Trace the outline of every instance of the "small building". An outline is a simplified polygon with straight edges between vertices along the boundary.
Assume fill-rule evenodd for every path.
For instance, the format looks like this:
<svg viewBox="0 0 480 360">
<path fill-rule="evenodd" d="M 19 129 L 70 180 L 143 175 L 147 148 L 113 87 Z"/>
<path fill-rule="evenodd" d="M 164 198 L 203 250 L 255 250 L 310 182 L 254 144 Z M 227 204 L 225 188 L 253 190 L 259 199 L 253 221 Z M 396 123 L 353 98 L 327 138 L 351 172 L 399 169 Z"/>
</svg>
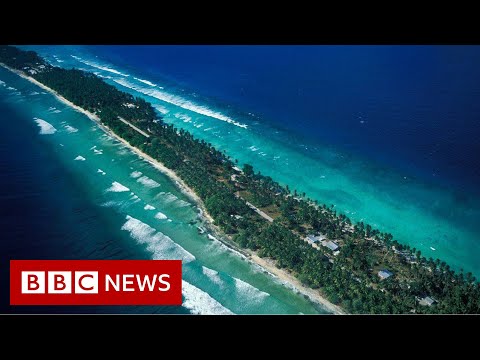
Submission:
<svg viewBox="0 0 480 360">
<path fill-rule="evenodd" d="M 307 235 L 307 237 L 305 239 L 308 243 L 313 244 L 314 244 L 319 240 L 313 235 Z"/>
<path fill-rule="evenodd" d="M 335 251 L 340 247 L 337 244 L 332 241 L 322 240 L 321 243 L 321 245 L 328 248 L 333 251 Z M 324 240 L 324 237 L 323 238 Z"/>
<path fill-rule="evenodd" d="M 378 273 L 378 275 L 382 281 L 383 280 L 386 279 L 393 275 L 393 273 L 388 270 L 380 270 Z"/>
<path fill-rule="evenodd" d="M 336 256 L 341 252 L 338 250 L 336 251 L 335 252 L 334 250 L 333 255 Z"/>
<path fill-rule="evenodd" d="M 337 244 L 332 241 L 328 241 L 325 246 L 331 250 L 334 251 L 335 251 L 340 247 Z"/>
<path fill-rule="evenodd" d="M 431 297 L 427 296 L 425 297 L 419 301 L 419 304 L 423 306 L 431 306 L 437 302 L 436 299 L 435 299 Z"/>
</svg>

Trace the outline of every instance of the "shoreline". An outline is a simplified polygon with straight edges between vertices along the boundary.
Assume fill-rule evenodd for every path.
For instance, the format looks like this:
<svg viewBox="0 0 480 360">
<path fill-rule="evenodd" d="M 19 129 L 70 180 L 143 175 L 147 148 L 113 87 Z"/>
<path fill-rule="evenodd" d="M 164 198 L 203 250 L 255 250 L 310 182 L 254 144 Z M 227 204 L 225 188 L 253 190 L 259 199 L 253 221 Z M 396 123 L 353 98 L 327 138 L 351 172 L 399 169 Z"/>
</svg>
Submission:
<svg viewBox="0 0 480 360">
<path fill-rule="evenodd" d="M 245 256 L 246 260 L 259 266 L 272 276 L 277 278 L 281 281 L 283 285 L 307 297 L 313 303 L 318 305 L 334 314 L 348 314 L 342 308 L 330 302 L 325 298 L 321 296 L 318 290 L 312 289 L 302 285 L 300 281 L 287 271 L 277 268 L 272 260 L 259 257 L 256 253 L 250 250 L 240 248 L 225 234 L 214 224 L 214 220 L 205 208 L 203 201 L 174 171 L 168 168 L 163 164 L 130 144 L 125 140 L 116 134 L 109 128 L 101 123 L 101 119 L 96 115 L 76 105 L 59 94 L 57 92 L 31 77 L 0 62 L 1 66 L 27 80 L 52 94 L 61 102 L 81 113 L 85 115 L 94 122 L 107 134 L 117 140 L 171 179 L 183 193 L 192 199 L 201 211 L 200 216 L 206 221 L 209 228 L 214 234 L 218 236 L 217 240 L 224 244 L 224 245 Z M 225 236 L 228 240 L 223 239 Z"/>
</svg>

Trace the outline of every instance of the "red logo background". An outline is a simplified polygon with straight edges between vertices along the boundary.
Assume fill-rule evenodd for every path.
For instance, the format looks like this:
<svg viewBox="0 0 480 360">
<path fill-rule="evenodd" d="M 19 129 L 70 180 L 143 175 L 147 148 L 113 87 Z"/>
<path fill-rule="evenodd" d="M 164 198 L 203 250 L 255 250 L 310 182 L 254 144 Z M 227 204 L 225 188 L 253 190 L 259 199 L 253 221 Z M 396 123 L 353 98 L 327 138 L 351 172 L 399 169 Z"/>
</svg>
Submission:
<svg viewBox="0 0 480 360">
<path fill-rule="evenodd" d="M 10 305 L 181 305 L 182 301 L 181 281 L 182 269 L 180 260 L 10 260 Z M 39 271 L 43 272 L 54 271 L 98 271 L 98 294 L 89 293 L 49 294 L 47 285 L 45 294 L 30 294 L 22 293 L 22 271 Z M 136 279 L 137 273 L 143 280 L 145 275 L 152 277 L 167 274 L 171 277 L 163 279 L 170 283 L 170 289 L 166 291 L 158 291 L 160 283 L 156 282 L 155 291 L 148 291 L 148 287 L 143 291 L 139 291 Z M 133 284 L 128 287 L 134 287 L 136 291 L 124 292 L 120 286 L 120 291 L 116 291 L 109 285 L 110 291 L 105 292 L 105 279 L 107 274 L 114 280 L 119 273 L 121 279 L 124 274 L 132 274 L 136 276 L 132 278 Z M 71 277 L 74 278 L 74 272 Z"/>
</svg>

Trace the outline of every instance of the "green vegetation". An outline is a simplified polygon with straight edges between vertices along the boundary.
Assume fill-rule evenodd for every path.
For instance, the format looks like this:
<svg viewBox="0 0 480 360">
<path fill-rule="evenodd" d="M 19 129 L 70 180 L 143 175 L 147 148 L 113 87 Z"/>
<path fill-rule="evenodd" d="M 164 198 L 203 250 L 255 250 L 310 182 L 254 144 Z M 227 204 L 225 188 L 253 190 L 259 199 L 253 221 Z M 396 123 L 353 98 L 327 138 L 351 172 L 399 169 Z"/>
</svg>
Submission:
<svg viewBox="0 0 480 360">
<path fill-rule="evenodd" d="M 305 284 L 316 289 L 333 302 L 354 313 L 480 313 L 480 285 L 471 274 L 454 273 L 444 261 L 423 258 L 420 252 L 398 243 L 391 234 L 381 232 L 362 222 L 354 224 L 344 214 L 336 214 L 334 206 L 318 205 L 314 202 L 279 184 L 269 177 L 256 173 L 251 165 L 245 164 L 241 172 L 230 158 L 205 141 L 196 139 L 188 132 L 163 123 L 149 103 L 118 90 L 92 74 L 73 69 L 67 70 L 51 66 L 33 52 L 25 52 L 13 47 L 0 46 L 0 62 L 33 77 L 53 89 L 72 102 L 98 115 L 103 124 L 130 143 L 174 170 L 203 200 L 206 208 L 220 228 L 241 247 L 257 251 L 260 256 L 274 259 L 278 267 L 289 270 Z M 306 235 L 321 235 L 339 245 L 338 252 L 318 243 L 314 247 L 305 240 Z M 246 201 L 255 205 L 275 220 L 271 223 L 260 216 L 247 205 Z M 146 137 L 118 119 L 124 119 L 151 135 Z M 387 268 L 393 275 L 381 281 L 378 272 Z M 429 296 L 437 301 L 431 307 L 420 300 Z"/>
</svg>

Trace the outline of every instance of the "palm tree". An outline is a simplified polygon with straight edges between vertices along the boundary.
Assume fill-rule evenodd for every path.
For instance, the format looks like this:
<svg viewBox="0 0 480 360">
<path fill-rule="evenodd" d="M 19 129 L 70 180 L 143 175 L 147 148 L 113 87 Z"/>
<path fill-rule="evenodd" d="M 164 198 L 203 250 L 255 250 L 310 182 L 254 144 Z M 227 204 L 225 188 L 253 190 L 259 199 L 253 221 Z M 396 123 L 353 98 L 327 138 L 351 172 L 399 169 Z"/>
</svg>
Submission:
<svg viewBox="0 0 480 360">
<path fill-rule="evenodd" d="M 470 283 L 474 282 L 476 280 L 472 273 L 473 272 L 468 272 L 466 275 L 466 280 Z"/>
</svg>

